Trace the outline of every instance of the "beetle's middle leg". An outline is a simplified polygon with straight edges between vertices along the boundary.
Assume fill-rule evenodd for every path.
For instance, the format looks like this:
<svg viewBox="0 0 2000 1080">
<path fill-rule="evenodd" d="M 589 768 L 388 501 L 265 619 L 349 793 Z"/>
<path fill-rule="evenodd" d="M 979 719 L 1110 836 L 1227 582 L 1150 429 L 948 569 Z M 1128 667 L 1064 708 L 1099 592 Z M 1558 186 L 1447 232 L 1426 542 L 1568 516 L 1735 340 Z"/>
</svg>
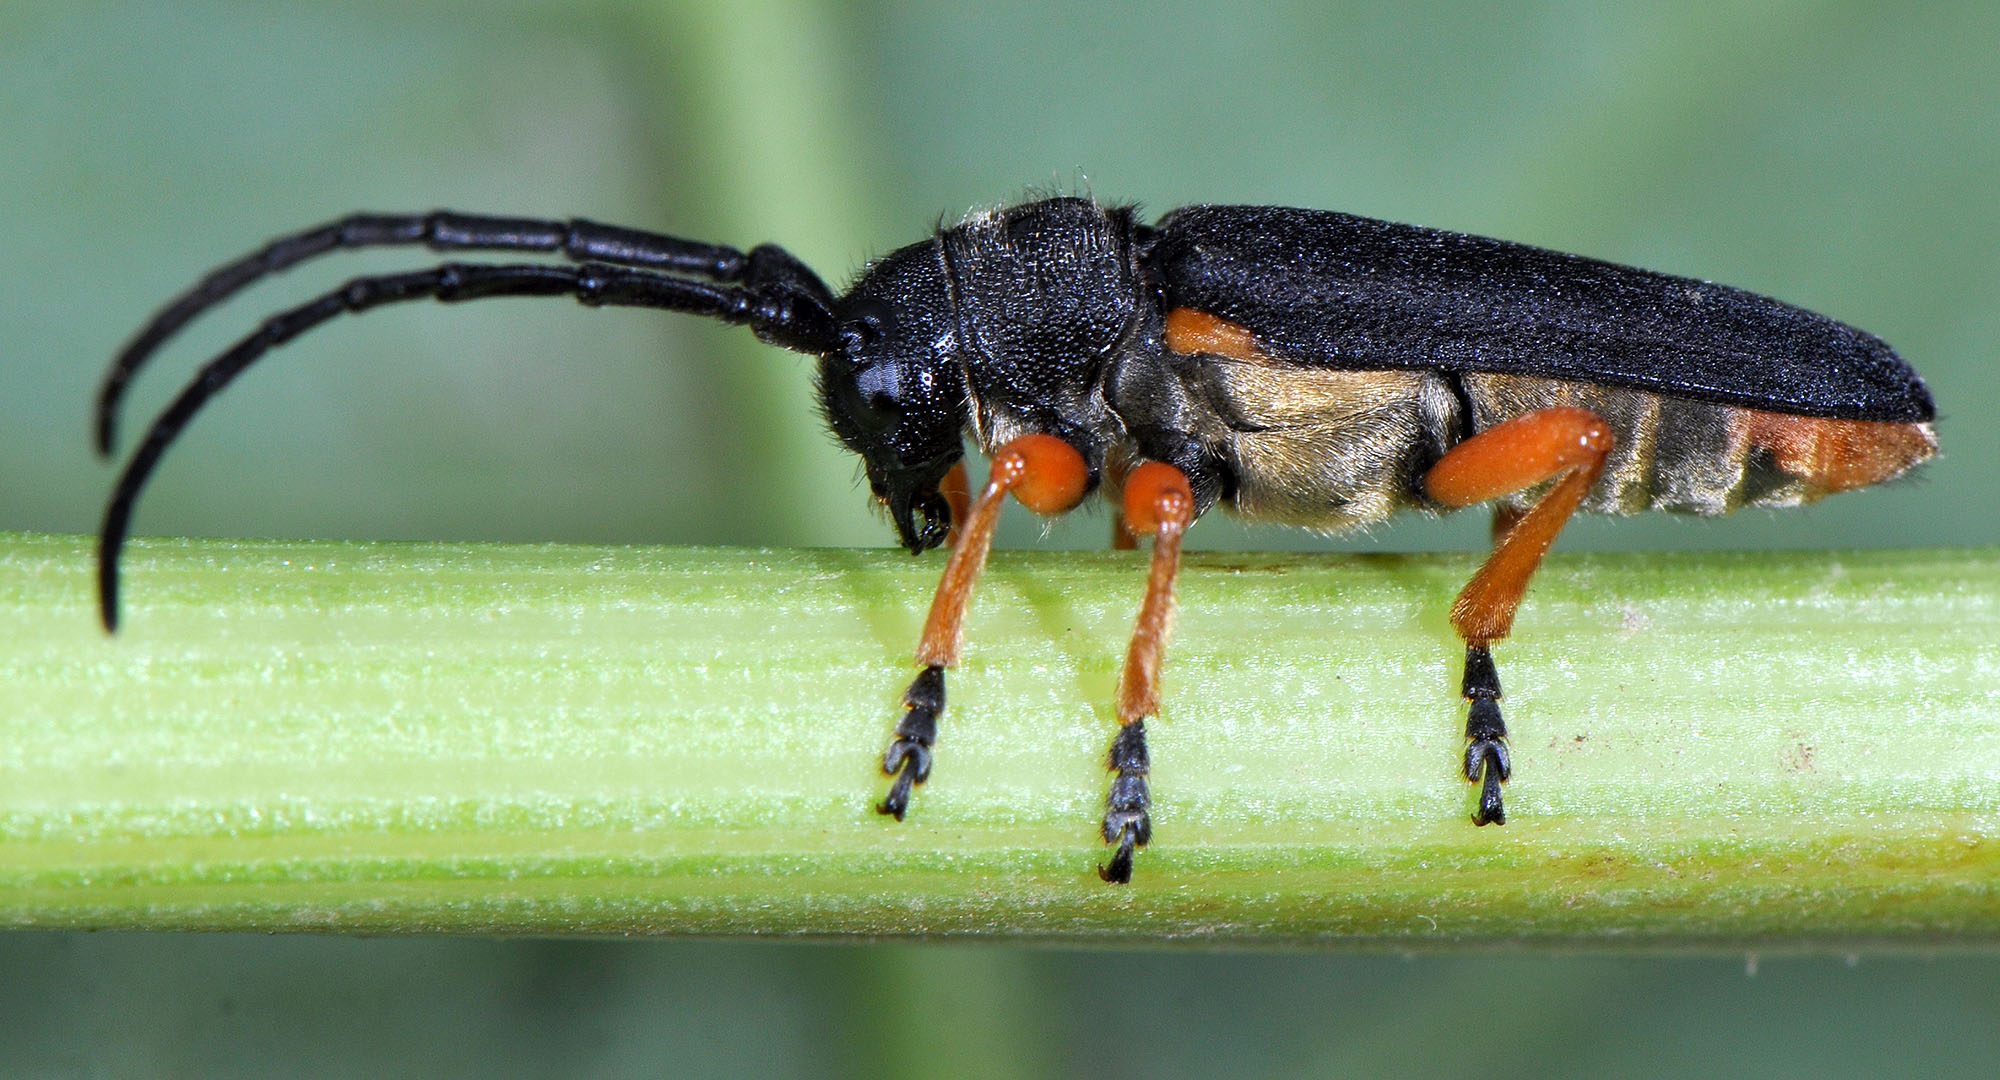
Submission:
<svg viewBox="0 0 2000 1080">
<path fill-rule="evenodd" d="M 1054 436 L 1031 434 L 1012 440 L 994 453 L 987 483 L 968 511 L 964 509 L 962 469 L 947 477 L 940 489 L 952 507 L 955 542 L 933 601 L 916 654 L 920 672 L 903 697 L 905 710 L 883 759 L 882 770 L 895 778 L 877 811 L 903 820 L 914 785 L 923 783 L 929 774 L 937 719 L 945 707 L 944 669 L 957 665 L 962 645 L 962 621 L 977 579 L 987 559 L 1001 507 L 1010 491 L 1021 503 L 1041 514 L 1061 513 L 1074 507 L 1088 488 L 1089 472 L 1081 453 Z"/>
<path fill-rule="evenodd" d="M 1505 823 L 1500 784 L 1510 776 L 1504 721 L 1497 703 L 1502 693 L 1489 649 L 1490 642 L 1506 637 L 1529 581 L 1554 539 L 1599 476 L 1613 443 L 1608 423 L 1594 413 L 1579 408 L 1557 407 L 1529 412 L 1488 429 L 1454 446 L 1425 474 L 1424 483 L 1430 497 L 1448 506 L 1465 506 L 1521 491 L 1553 478 L 1556 482 L 1529 510 L 1517 516 L 1503 510 L 1496 518 L 1495 550 L 1454 601 L 1449 618 L 1467 646 L 1462 692 L 1469 702 L 1464 769 L 1467 780 L 1482 783 L 1475 824 Z"/>
<path fill-rule="evenodd" d="M 1145 742 L 1144 719 L 1159 712 L 1158 674 L 1171 620 L 1174 583 L 1180 563 L 1181 539 L 1194 516 L 1195 499 L 1187 475 L 1172 465 L 1149 461 L 1136 467 L 1125 481 L 1123 522 L 1133 534 L 1154 536 L 1147 586 L 1119 683 L 1115 707 L 1120 728 L 1109 753 L 1107 767 L 1117 773 L 1109 788 L 1101 831 L 1104 842 L 1118 845 L 1110 864 L 1099 867 L 1100 877 L 1109 883 L 1129 884 L 1135 850 L 1150 842 L 1149 758 Z"/>
</svg>

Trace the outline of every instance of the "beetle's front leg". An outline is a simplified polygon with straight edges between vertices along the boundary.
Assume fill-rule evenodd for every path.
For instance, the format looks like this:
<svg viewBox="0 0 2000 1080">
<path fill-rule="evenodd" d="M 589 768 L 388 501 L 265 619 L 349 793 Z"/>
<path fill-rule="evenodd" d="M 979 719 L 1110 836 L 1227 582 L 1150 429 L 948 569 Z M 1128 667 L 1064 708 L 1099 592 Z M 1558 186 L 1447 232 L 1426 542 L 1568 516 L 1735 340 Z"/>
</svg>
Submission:
<svg viewBox="0 0 2000 1080">
<path fill-rule="evenodd" d="M 1182 537 L 1193 518 L 1195 501 L 1188 478 L 1179 468 L 1159 462 L 1147 462 L 1134 469 L 1125 484 L 1123 521 L 1134 535 L 1154 535 L 1147 586 L 1120 680 L 1116 704 L 1120 729 L 1111 748 L 1106 766 L 1117 774 L 1109 787 L 1101 833 L 1104 841 L 1118 846 L 1109 864 L 1098 868 L 1101 879 L 1111 883 L 1130 883 L 1135 851 L 1149 843 L 1151 831 L 1148 782 L 1149 758 L 1145 742 L 1144 719 L 1159 712 L 1159 667 L 1171 624 L 1174 583 L 1179 566 Z"/>
<path fill-rule="evenodd" d="M 945 493 L 953 506 L 956 540 L 934 598 L 916 654 L 916 664 L 922 669 L 903 697 L 905 710 L 883 759 L 883 772 L 895 778 L 877 811 L 903 820 L 913 787 L 924 782 L 930 772 L 937 720 L 946 705 L 944 670 L 957 664 L 962 644 L 963 617 L 989 552 L 999 513 L 1008 493 L 1037 513 L 1054 514 L 1072 509 L 1088 490 L 1090 472 L 1081 454 L 1059 438 L 1033 433 L 1011 441 L 994 453 L 987 483 L 968 513 L 959 513 L 960 502 L 949 489 Z"/>
<path fill-rule="evenodd" d="M 1504 722 L 1498 703 L 1502 692 L 1489 650 L 1490 642 L 1506 637 L 1529 581 L 1554 539 L 1596 480 L 1613 445 L 1608 423 L 1595 414 L 1579 408 L 1557 407 L 1529 412 L 1487 429 L 1455 446 L 1430 469 L 1423 480 L 1430 497 L 1448 506 L 1465 506 L 1517 492 L 1556 477 L 1556 483 L 1525 513 L 1496 520 L 1496 548 L 1455 600 L 1449 617 L 1467 646 L 1462 692 L 1470 704 L 1465 733 L 1467 743 L 1463 764 L 1466 779 L 1482 785 L 1475 824 L 1503 824 L 1506 816 L 1499 785 L 1511 775 Z"/>
</svg>

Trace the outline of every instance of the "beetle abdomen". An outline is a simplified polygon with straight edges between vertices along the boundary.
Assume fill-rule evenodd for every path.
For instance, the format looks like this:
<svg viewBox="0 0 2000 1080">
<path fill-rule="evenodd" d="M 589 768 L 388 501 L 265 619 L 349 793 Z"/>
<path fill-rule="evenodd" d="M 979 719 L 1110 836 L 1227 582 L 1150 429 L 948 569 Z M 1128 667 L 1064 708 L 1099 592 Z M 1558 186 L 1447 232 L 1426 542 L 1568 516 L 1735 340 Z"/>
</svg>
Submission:
<svg viewBox="0 0 2000 1080">
<path fill-rule="evenodd" d="M 1251 520 L 1335 532 L 1379 521 L 1398 511 L 1428 505 L 1418 496 L 1414 480 L 1443 454 L 1449 433 L 1462 426 L 1460 404 L 1444 376 L 1427 372 L 1306 369 L 1220 358 L 1212 359 L 1207 382 L 1228 430 L 1220 441 L 1235 482 L 1228 508 Z"/>
<path fill-rule="evenodd" d="M 1936 454 L 1936 440 L 1931 424 L 1804 417 L 1589 383 L 1535 377 L 1466 373 L 1459 377 L 1471 409 L 1470 434 L 1534 410 L 1558 406 L 1581 406 L 1609 422 L 1616 441 L 1599 479 L 1586 497 L 1582 508 L 1595 513 L 1628 514 L 1650 509 L 1709 515 L 1723 514 L 1742 507 L 1786 507 L 1809 503 L 1830 494 L 1889 480 Z M 1533 504 L 1537 489 L 1508 497 L 1506 505 L 1521 509 Z"/>
</svg>

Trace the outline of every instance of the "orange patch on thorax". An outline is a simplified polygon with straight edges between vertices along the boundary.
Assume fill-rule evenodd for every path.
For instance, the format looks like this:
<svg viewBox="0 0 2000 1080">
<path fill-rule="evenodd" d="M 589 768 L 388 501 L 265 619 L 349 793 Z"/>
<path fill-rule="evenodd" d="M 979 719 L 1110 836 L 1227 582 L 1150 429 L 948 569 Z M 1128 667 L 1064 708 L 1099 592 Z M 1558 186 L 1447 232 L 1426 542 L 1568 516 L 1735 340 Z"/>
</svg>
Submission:
<svg viewBox="0 0 2000 1080">
<path fill-rule="evenodd" d="M 1164 336 L 1167 347 L 1174 352 L 1185 355 L 1205 354 L 1221 356 L 1249 363 L 1270 363 L 1270 357 L 1264 353 L 1248 329 L 1208 313 L 1186 308 L 1175 308 L 1166 315 Z"/>
</svg>

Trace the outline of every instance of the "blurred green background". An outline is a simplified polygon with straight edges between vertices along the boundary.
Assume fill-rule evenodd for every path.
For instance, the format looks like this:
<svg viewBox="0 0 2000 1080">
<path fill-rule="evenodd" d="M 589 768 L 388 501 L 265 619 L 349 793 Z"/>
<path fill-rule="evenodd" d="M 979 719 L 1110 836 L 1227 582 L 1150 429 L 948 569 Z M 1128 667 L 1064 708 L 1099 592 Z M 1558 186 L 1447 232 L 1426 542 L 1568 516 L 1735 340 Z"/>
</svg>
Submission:
<svg viewBox="0 0 2000 1080">
<path fill-rule="evenodd" d="M 967 209 L 1057 190 L 1164 209 L 1196 200 L 1316 206 L 1471 231 L 1737 284 L 1834 315 L 1886 337 L 1926 376 L 1939 403 L 1945 457 L 1914 480 L 1798 512 L 1719 521 L 1583 521 L 1564 536 L 1568 549 L 1992 544 L 2000 472 L 1989 359 L 2000 328 L 2000 9 L 1987 3 L 1077 5 L 960 3 L 46 3 L 12 0 L 0 21 L 0 529 L 91 531 L 111 475 L 88 451 L 87 407 L 103 362 L 153 308 L 211 266 L 276 234 L 354 209 L 455 209 L 594 218 L 738 245 L 781 242 L 832 280 Z M 1779 958 L 1064 951 L 995 946 L 321 940 L 16 934 L 0 937 L 0 1071 L 43 1074 L 882 1075 L 1206 1074 L 1768 1075 L 1993 1074 L 2000 1061 L 2000 957 L 1956 952 Z M 657 314 L 516 301 L 378 311 L 299 341 L 234 386 L 167 461 L 135 522 L 149 534 L 857 545 L 890 538 L 812 410 L 805 362 L 733 331 Z M 359 273 L 423 260 L 376 252 L 302 269 L 198 323 L 136 388 L 128 433 L 196 366 L 271 309 Z M 1484 539 L 1483 518 L 1401 523 L 1333 546 L 1470 549 Z M 1215 520 L 1193 533 L 1201 546 L 1329 546 Z M 1098 545 L 1102 517 L 1059 526 L 1046 543 Z M 1039 542 L 1039 523 L 1015 519 L 1002 542 Z"/>
</svg>

